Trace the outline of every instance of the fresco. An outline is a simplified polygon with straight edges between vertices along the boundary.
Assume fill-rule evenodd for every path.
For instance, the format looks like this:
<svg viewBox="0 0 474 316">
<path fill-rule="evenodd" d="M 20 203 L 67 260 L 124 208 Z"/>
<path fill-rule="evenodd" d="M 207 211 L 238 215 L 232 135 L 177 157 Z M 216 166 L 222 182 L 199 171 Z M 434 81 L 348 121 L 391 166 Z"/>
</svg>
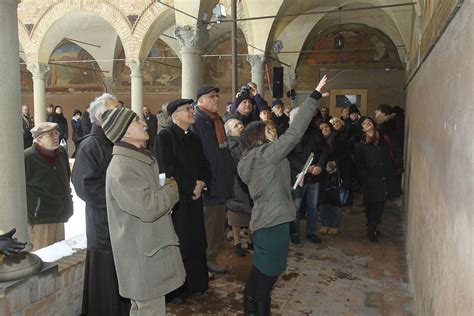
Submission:
<svg viewBox="0 0 474 316">
<path fill-rule="evenodd" d="M 148 62 L 143 73 L 143 88 L 145 93 L 161 92 L 180 93 L 181 85 L 181 61 L 169 46 L 161 40 L 159 38 L 152 47 L 148 56 Z M 126 65 L 124 60 L 125 56 L 124 52 L 122 51 L 118 58 L 121 59 L 116 62 L 114 67 L 115 85 L 115 89 L 120 92 L 126 92 L 130 91 L 131 81 L 130 74 L 130 70 Z"/>
<path fill-rule="evenodd" d="M 362 30 L 343 30 L 341 33 L 345 40 L 345 45 L 343 50 L 334 50 L 335 38 L 336 33 L 332 32 L 323 35 L 317 40 L 310 41 L 304 50 L 312 51 L 300 57 L 304 60 L 299 61 L 297 85 L 311 85 L 316 80 L 317 68 L 335 69 L 342 68 L 378 69 L 393 68 L 400 68 L 401 65 L 396 48 L 390 41 L 376 31 Z"/>
<path fill-rule="evenodd" d="M 219 55 L 217 56 L 213 56 L 203 57 L 204 83 L 206 85 L 216 86 L 220 88 L 222 92 L 230 92 L 232 89 L 232 72 L 231 49 L 231 40 L 229 39 L 223 41 L 217 45 L 210 51 L 205 53 L 207 55 Z M 247 59 L 246 55 L 237 57 L 237 65 L 238 87 L 239 87 L 251 81 L 251 66 Z M 239 41 L 237 47 L 237 54 L 247 54 L 247 47 L 245 43 Z"/>
<path fill-rule="evenodd" d="M 95 61 L 80 63 L 74 61 L 93 60 L 93 57 L 85 50 L 74 43 L 66 42 L 60 45 L 54 50 L 49 59 L 50 71 L 47 76 L 46 87 L 46 92 L 65 92 L 78 91 L 82 92 L 99 91 L 103 90 L 102 80 L 103 76 L 101 71 L 95 71 L 100 69 L 99 65 Z"/>
</svg>

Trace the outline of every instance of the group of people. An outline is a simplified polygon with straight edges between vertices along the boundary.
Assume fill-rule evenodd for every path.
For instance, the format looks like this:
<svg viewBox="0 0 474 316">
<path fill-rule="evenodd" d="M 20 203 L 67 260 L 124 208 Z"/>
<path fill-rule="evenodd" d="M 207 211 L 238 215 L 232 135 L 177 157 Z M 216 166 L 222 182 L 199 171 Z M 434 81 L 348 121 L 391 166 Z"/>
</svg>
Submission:
<svg viewBox="0 0 474 316">
<path fill-rule="evenodd" d="M 320 234 L 338 234 L 341 207 L 351 205 L 351 195 L 355 190 L 362 193 L 366 206 L 368 239 L 376 242 L 380 234 L 378 230 L 385 201 L 401 193 L 400 181 L 403 170 L 402 148 L 403 132 L 398 112 L 390 106 L 379 106 L 375 118 L 361 117 L 355 104 L 344 111 L 341 119 L 329 116 L 327 108 L 318 108 L 318 101 L 329 94 L 322 91 L 328 79 L 324 76 L 304 103 L 286 115 L 283 103 L 276 99 L 270 108 L 258 92 L 256 85 L 251 83 L 239 92 L 223 119 L 219 114 L 219 87 L 203 86 L 196 91 L 196 99 L 178 99 L 164 105 L 161 119 L 151 114 L 148 106 L 143 109 L 143 120 L 134 112 L 122 106 L 115 96 L 105 93 L 90 103 L 87 112 L 90 122 L 90 132 L 77 140 L 74 165 L 71 173 L 66 150 L 60 146 L 61 132 L 59 122 L 42 122 L 31 128 L 32 144 L 25 151 L 25 159 L 30 239 L 36 249 L 64 238 L 64 224 L 72 214 L 70 178 L 78 196 L 86 202 L 86 222 L 87 248 L 84 279 L 83 313 L 89 315 L 165 315 L 165 302 L 182 303 L 189 297 L 202 295 L 208 288 L 209 273 L 225 273 L 229 270 L 216 261 L 225 234 L 226 222 L 232 229 L 235 255 L 242 256 L 249 250 L 253 250 L 252 269 L 244 291 L 244 315 L 270 315 L 270 293 L 279 275 L 285 271 L 289 242 L 300 243 L 300 221 L 304 205 L 306 212 L 306 239 L 317 243 L 321 242 L 316 233 L 318 208 L 321 217 Z M 240 239 L 241 227 L 249 227 L 249 236 L 246 250 Z M 347 197 L 342 202 L 340 194 L 347 191 Z M 60 107 L 53 110 L 60 115 Z"/>
</svg>

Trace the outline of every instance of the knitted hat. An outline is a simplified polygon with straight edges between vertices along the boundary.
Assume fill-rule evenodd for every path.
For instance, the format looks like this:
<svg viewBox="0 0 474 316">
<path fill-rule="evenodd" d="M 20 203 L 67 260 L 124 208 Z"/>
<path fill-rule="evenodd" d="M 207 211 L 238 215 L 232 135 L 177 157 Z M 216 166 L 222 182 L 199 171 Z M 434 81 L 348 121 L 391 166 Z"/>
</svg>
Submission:
<svg viewBox="0 0 474 316">
<path fill-rule="evenodd" d="M 284 104 L 280 99 L 276 99 L 272 101 L 272 107 L 276 106 L 277 105 L 283 106 Z"/>
<path fill-rule="evenodd" d="M 359 108 L 358 108 L 356 104 L 351 104 L 351 106 L 349 108 L 349 115 L 353 113 L 356 113 L 360 114 Z"/>
<path fill-rule="evenodd" d="M 47 132 L 53 131 L 53 130 L 57 129 L 58 125 L 57 123 L 47 122 L 43 122 L 38 124 L 30 130 L 31 134 L 32 134 L 33 138 L 36 138 L 43 134 Z"/>
<path fill-rule="evenodd" d="M 240 95 L 236 98 L 234 102 L 235 102 L 236 107 L 238 107 L 242 101 L 247 100 L 251 100 L 249 95 L 246 93 L 240 93 Z"/>
<path fill-rule="evenodd" d="M 102 118 L 102 127 L 106 136 L 110 141 L 114 143 L 122 139 L 131 123 L 135 120 L 138 119 L 138 115 L 133 111 L 127 108 L 123 107 L 119 107 L 111 110 L 107 110 L 103 115 Z"/>
</svg>

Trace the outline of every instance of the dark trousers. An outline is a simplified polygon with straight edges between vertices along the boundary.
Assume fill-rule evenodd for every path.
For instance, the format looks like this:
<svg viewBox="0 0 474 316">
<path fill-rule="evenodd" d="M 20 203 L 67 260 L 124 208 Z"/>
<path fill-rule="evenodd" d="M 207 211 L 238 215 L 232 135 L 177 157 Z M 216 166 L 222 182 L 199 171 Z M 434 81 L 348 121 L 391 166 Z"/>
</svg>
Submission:
<svg viewBox="0 0 474 316">
<path fill-rule="evenodd" d="M 268 302 L 270 299 L 270 294 L 275 283 L 276 283 L 278 276 L 268 276 L 262 273 L 259 269 L 252 265 L 252 268 L 250 276 L 246 283 L 245 287 L 244 294 L 248 296 L 253 297 L 256 303 L 261 302 Z"/>
<path fill-rule="evenodd" d="M 381 223 L 381 219 L 385 203 L 385 201 L 380 201 L 382 202 L 374 202 L 366 203 L 365 206 L 366 210 L 367 226 L 368 234 L 371 235 L 375 234 L 378 225 Z"/>
</svg>

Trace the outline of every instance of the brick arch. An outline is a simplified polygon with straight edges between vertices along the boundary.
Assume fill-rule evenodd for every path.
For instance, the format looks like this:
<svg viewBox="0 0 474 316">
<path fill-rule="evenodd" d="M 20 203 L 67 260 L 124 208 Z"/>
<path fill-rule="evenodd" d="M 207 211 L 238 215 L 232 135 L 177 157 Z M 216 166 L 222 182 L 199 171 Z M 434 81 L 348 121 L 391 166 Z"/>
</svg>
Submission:
<svg viewBox="0 0 474 316">
<path fill-rule="evenodd" d="M 20 50 L 26 51 L 25 50 L 26 48 L 29 44 L 29 38 L 27 30 L 24 25 L 19 19 L 18 22 L 18 31 Z M 25 54 L 20 54 L 23 55 L 24 62 L 28 62 L 28 61 Z"/>
<path fill-rule="evenodd" d="M 145 59 L 154 43 L 162 33 L 174 25 L 175 19 L 175 14 L 173 10 L 156 2 L 154 2 L 147 6 L 140 15 L 139 19 L 134 26 L 133 31 L 133 37 L 136 42 L 137 47 L 134 51 L 135 55 L 133 57 L 134 59 L 141 60 Z M 176 52 L 178 56 L 180 52 Z"/>
<path fill-rule="evenodd" d="M 125 50 L 126 56 L 130 55 L 134 45 L 129 45 L 133 40 L 131 34 L 131 25 L 127 18 L 113 5 L 106 1 L 94 2 L 90 2 L 67 0 L 53 5 L 46 10 L 32 30 L 30 36 L 30 44 L 25 52 L 28 60 L 31 62 L 47 62 L 49 56 L 45 56 L 45 52 L 42 51 L 44 44 L 52 27 L 60 20 L 70 15 L 81 13 L 89 13 L 105 20 L 115 31 L 119 37 Z"/>
</svg>

